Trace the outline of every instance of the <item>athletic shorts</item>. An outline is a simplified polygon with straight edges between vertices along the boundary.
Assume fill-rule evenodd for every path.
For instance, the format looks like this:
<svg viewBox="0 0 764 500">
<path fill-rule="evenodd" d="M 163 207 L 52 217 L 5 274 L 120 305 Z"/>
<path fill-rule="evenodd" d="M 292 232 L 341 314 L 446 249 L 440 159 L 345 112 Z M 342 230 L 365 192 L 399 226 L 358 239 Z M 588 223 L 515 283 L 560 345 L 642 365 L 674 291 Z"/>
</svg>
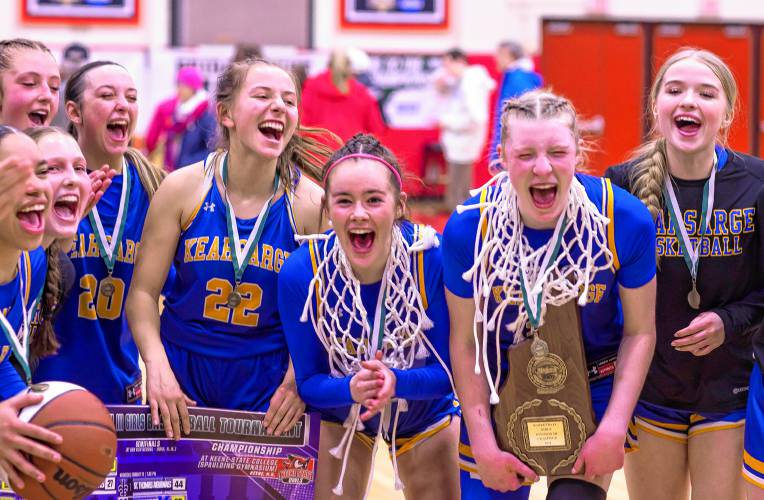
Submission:
<svg viewBox="0 0 764 500">
<path fill-rule="evenodd" d="M 460 479 L 463 499 L 494 500 L 526 500 L 530 493 L 530 486 L 525 486 L 514 492 L 502 493 L 484 486 L 478 474 L 477 467 L 469 442 L 465 423 L 463 420 L 461 428 L 461 436 L 459 448 Z M 595 422 L 599 422 L 603 416 L 611 396 L 614 377 L 610 376 L 590 383 L 592 402 L 595 418 Z"/>
<path fill-rule="evenodd" d="M 764 489 L 764 378 L 757 362 L 754 366 L 751 377 L 745 429 L 743 465 L 742 473 L 745 480 L 752 484 Z"/>
<path fill-rule="evenodd" d="M 634 412 L 627 437 L 627 449 L 638 450 L 638 433 L 643 432 L 684 444 L 691 437 L 708 432 L 744 427 L 746 420 L 746 409 L 735 410 L 730 412 L 706 412 L 698 413 L 688 410 L 680 410 L 668 408 L 643 401 L 639 401 Z"/>
<path fill-rule="evenodd" d="M 410 436 L 396 437 L 395 453 L 397 458 L 401 456 L 429 438 L 435 435 L 448 427 L 451 423 L 454 416 L 459 414 L 455 412 L 444 416 L 432 423 L 422 430 Z M 372 452 L 376 435 L 372 436 L 360 431 L 355 433 L 355 437 Z M 389 449 L 391 455 L 393 451 L 392 442 L 388 438 L 383 437 Z M 323 421 L 324 424 L 342 426 L 342 424 L 329 421 Z"/>
<path fill-rule="evenodd" d="M 163 344 L 172 370 L 183 392 L 200 406 L 207 407 L 263 412 L 267 411 L 270 400 L 278 386 L 282 383 L 288 367 L 289 359 L 288 351 L 285 349 L 254 357 L 235 359 L 220 358 L 199 354 L 185 349 L 170 341 L 163 339 Z"/>
</svg>

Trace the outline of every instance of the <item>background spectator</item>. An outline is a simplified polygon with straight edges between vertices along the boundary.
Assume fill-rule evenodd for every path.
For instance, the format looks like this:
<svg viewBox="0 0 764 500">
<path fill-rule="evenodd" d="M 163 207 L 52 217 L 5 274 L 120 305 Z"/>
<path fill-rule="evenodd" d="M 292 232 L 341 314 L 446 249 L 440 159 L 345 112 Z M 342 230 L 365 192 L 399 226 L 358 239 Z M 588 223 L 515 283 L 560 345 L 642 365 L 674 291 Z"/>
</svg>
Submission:
<svg viewBox="0 0 764 500">
<path fill-rule="evenodd" d="M 366 87 L 354 78 L 353 69 L 350 59 L 344 50 L 335 50 L 330 57 L 328 70 L 305 80 L 302 101 L 301 121 L 304 125 L 325 128 L 336 134 L 345 142 L 357 133 L 370 133 L 378 136 L 386 129 L 376 99 Z"/>
<path fill-rule="evenodd" d="M 534 63 L 525 53 L 524 49 L 519 43 L 511 41 L 505 41 L 498 46 L 495 58 L 498 70 L 502 73 L 502 77 L 497 99 L 496 110 L 494 115 L 493 132 L 490 150 L 490 160 L 492 164 L 499 159 L 495 149 L 499 141 L 500 135 L 502 108 L 504 102 L 543 85 L 543 80 L 540 74 L 534 71 Z"/>
<path fill-rule="evenodd" d="M 187 66 L 180 69 L 177 76 L 177 95 L 160 103 L 154 113 L 146 137 L 146 146 L 152 161 L 170 171 L 192 164 L 205 158 L 211 150 L 210 145 L 215 134 L 216 122 L 210 110 L 208 94 L 204 88 L 204 81 L 201 72 L 195 67 Z"/>
<path fill-rule="evenodd" d="M 66 108 L 64 100 L 66 85 L 70 76 L 89 60 L 90 52 L 87 47 L 79 43 L 72 43 L 64 49 L 60 66 L 60 70 L 62 82 L 59 93 L 60 105 L 51 125 L 60 127 L 65 129 L 68 125 L 69 121 L 66 112 Z"/>
<path fill-rule="evenodd" d="M 488 123 L 490 94 L 496 84 L 482 65 L 468 65 L 466 54 L 459 49 L 451 49 L 443 58 L 443 67 L 435 74 L 435 86 L 440 97 L 437 110 L 438 120 L 441 130 L 441 142 L 447 165 L 449 181 L 446 185 L 445 200 L 447 210 L 452 210 L 460 203 L 467 199 L 472 182 L 472 168 L 475 161 L 479 158 L 484 146 Z"/>
</svg>

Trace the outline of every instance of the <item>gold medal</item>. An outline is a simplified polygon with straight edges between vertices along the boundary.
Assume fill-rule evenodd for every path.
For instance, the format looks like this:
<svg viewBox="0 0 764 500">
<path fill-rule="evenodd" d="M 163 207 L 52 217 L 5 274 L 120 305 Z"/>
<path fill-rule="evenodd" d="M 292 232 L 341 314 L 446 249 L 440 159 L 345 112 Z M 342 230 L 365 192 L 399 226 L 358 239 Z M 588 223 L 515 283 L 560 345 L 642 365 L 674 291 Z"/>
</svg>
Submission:
<svg viewBox="0 0 764 500">
<path fill-rule="evenodd" d="M 115 286 L 112 282 L 111 278 L 108 277 L 102 281 L 100 285 L 100 290 L 101 294 L 108 298 L 110 298 L 115 292 Z"/>
<path fill-rule="evenodd" d="M 241 302 L 242 301 L 242 297 L 240 293 L 236 290 L 235 289 L 228 295 L 227 300 L 227 304 L 230 308 L 234 308 L 238 306 Z"/>
<path fill-rule="evenodd" d="M 688 303 L 692 309 L 698 310 L 700 307 L 701 298 L 697 290 L 695 282 L 694 282 L 691 290 L 687 296 Z"/>
</svg>

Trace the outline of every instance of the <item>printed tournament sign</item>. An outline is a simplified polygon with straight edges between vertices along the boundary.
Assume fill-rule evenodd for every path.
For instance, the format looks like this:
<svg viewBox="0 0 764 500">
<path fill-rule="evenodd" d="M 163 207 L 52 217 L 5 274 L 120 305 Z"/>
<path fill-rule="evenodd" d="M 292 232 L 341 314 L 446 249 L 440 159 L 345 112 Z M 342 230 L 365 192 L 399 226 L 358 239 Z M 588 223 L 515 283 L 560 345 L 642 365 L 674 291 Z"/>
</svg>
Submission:
<svg viewBox="0 0 764 500">
<path fill-rule="evenodd" d="M 320 419 L 318 414 L 305 414 L 293 429 L 278 437 L 267 434 L 263 423 L 264 413 L 189 407 L 191 434 L 178 441 L 166 439 L 163 426 L 153 426 L 149 408 L 145 406 L 108 406 L 118 435 L 118 449 L 116 463 L 100 488 L 87 498 L 98 500 L 129 498 L 179 500 L 203 498 L 308 500 L 313 498 L 319 440 Z M 0 488 L 0 499 L 17 498 L 5 483 Z"/>
</svg>

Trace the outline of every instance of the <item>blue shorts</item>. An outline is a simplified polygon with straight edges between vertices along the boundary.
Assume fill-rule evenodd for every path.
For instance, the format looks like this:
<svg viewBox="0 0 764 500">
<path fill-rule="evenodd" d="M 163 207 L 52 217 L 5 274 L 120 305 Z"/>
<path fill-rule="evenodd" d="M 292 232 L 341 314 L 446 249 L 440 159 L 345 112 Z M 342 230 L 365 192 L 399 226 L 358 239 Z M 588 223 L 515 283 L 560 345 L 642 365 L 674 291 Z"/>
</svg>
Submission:
<svg viewBox="0 0 764 500">
<path fill-rule="evenodd" d="M 673 409 L 653 404 L 643 401 L 639 401 L 634 412 L 627 437 L 627 449 L 638 450 L 638 432 L 644 432 L 683 444 L 687 444 L 688 438 L 708 432 L 744 427 L 746 420 L 745 408 L 729 412 L 703 412 L 699 413 L 688 410 Z"/>
<path fill-rule="evenodd" d="M 443 416 L 428 424 L 420 431 L 410 436 L 396 437 L 395 444 L 395 452 L 397 458 L 413 449 L 418 445 L 442 431 L 450 426 L 453 419 L 459 412 L 454 412 Z M 374 448 L 376 435 L 372 436 L 362 431 L 357 431 L 354 436 L 371 452 Z M 383 438 L 388 446 L 389 453 L 392 455 L 393 449 L 391 440 L 387 439 L 383 433 Z M 323 423 L 329 425 L 340 426 L 344 425 L 334 422 L 324 420 Z"/>
<path fill-rule="evenodd" d="M 460 479 L 463 499 L 508 500 L 524 500 L 528 498 L 530 493 L 530 486 L 525 486 L 514 492 L 503 493 L 485 487 L 479 477 L 475 460 L 470 446 L 465 423 L 463 419 L 461 427 L 461 436 L 459 448 Z M 613 386 L 613 376 L 590 383 L 590 388 L 595 421 L 599 422 L 603 416 L 609 402 Z"/>
<path fill-rule="evenodd" d="M 743 465 L 742 473 L 745 480 L 754 485 L 764 489 L 764 380 L 758 362 L 754 366 L 751 377 L 745 429 Z"/>
<path fill-rule="evenodd" d="M 226 359 L 203 355 L 187 350 L 170 341 L 163 339 L 163 343 L 170 365 L 183 392 L 200 406 L 218 408 L 265 412 L 268 408 L 270 400 L 278 386 L 282 383 L 288 367 L 289 359 L 288 351 L 285 349 L 255 357 L 238 359 Z"/>
</svg>

